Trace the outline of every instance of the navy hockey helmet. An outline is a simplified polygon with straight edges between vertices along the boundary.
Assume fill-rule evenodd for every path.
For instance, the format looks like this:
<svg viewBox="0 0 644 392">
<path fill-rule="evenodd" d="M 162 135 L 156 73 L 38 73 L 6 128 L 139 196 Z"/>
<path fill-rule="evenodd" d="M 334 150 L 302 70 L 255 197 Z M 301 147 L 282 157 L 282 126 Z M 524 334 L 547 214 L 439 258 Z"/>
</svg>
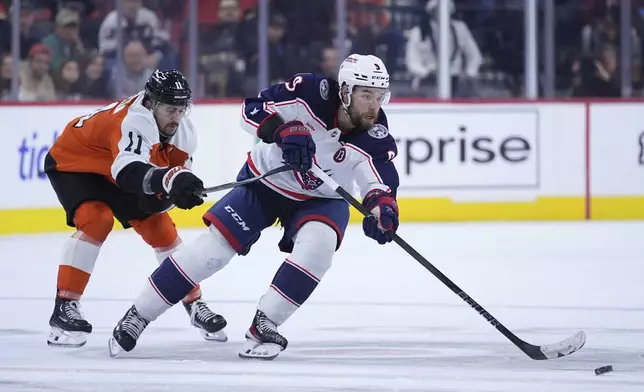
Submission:
<svg viewBox="0 0 644 392">
<path fill-rule="evenodd" d="M 163 71 L 157 69 L 149 78 L 145 85 L 145 91 L 148 98 L 152 101 L 171 105 L 182 106 L 189 106 L 191 103 L 191 92 L 187 79 L 177 70 Z"/>
</svg>

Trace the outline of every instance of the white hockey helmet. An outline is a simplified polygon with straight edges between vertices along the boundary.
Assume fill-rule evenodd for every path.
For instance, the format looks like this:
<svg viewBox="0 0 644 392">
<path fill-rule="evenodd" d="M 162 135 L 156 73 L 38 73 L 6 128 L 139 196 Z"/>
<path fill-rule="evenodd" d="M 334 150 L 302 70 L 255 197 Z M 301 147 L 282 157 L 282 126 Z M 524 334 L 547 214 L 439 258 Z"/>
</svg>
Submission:
<svg viewBox="0 0 644 392">
<path fill-rule="evenodd" d="M 354 87 L 370 87 L 386 89 L 387 91 L 382 104 L 386 104 L 389 101 L 391 94 L 389 90 L 389 74 L 382 60 L 374 55 L 368 55 L 350 54 L 342 63 L 339 70 L 338 80 L 340 87 L 340 98 L 342 101 L 342 87 L 347 85 L 347 92 L 348 102 L 344 105 L 346 109 L 351 102 L 351 97 Z"/>
</svg>

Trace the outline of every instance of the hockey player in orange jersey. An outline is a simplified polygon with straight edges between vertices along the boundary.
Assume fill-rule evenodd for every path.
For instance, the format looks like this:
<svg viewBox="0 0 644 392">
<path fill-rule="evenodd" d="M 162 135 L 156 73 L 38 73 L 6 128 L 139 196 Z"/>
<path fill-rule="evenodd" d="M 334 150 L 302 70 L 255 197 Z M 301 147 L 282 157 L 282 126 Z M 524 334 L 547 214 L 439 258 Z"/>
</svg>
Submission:
<svg viewBox="0 0 644 392">
<path fill-rule="evenodd" d="M 192 156 L 197 146 L 197 134 L 187 114 L 191 104 L 191 92 L 186 80 L 179 71 L 157 71 L 153 73 L 140 93 L 71 121 L 54 144 L 45 160 L 45 170 L 60 202 L 66 211 L 67 224 L 77 229 L 64 246 L 58 271 L 57 290 L 54 310 L 49 322 L 51 327 L 48 344 L 54 346 L 79 347 L 85 344 L 92 327 L 82 314 L 79 302 L 93 270 L 102 245 L 111 231 L 116 218 L 124 228 L 133 228 L 155 251 L 159 263 L 181 247 L 181 240 L 167 211 L 175 206 L 181 209 L 190 209 L 203 203 L 202 196 L 194 194 L 204 185 L 190 170 Z M 202 300 L 200 288 L 197 286 L 182 300 L 194 326 L 199 329 L 206 340 L 225 341 L 226 319 L 210 310 Z"/>
</svg>

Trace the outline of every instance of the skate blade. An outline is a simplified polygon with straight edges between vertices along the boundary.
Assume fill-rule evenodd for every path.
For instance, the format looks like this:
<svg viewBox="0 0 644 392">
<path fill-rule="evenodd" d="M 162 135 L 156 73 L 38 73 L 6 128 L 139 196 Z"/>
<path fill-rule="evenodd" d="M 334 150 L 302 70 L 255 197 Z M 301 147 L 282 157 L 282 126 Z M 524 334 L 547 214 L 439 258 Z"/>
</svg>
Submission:
<svg viewBox="0 0 644 392">
<path fill-rule="evenodd" d="M 57 327 L 51 327 L 51 329 L 47 340 L 47 344 L 53 347 L 76 348 L 81 347 L 85 345 L 89 334 L 85 332 L 75 331 L 66 331 L 61 329 Z"/>
<path fill-rule="evenodd" d="M 207 341 L 212 341 L 219 342 L 223 343 L 228 341 L 228 338 L 226 333 L 222 330 L 215 332 L 208 332 L 200 328 L 199 329 L 199 330 L 203 338 Z"/>
<path fill-rule="evenodd" d="M 120 355 L 125 352 L 126 352 L 118 343 L 114 338 L 115 337 L 110 337 L 109 341 L 108 342 L 109 353 L 111 358 L 114 358 Z"/>
<path fill-rule="evenodd" d="M 239 357 L 243 359 L 249 359 L 272 360 L 276 358 L 280 353 L 282 351 L 282 347 L 276 344 L 272 343 L 267 343 L 263 344 L 253 340 L 248 340 L 245 344 L 242 349 L 239 353 Z"/>
</svg>

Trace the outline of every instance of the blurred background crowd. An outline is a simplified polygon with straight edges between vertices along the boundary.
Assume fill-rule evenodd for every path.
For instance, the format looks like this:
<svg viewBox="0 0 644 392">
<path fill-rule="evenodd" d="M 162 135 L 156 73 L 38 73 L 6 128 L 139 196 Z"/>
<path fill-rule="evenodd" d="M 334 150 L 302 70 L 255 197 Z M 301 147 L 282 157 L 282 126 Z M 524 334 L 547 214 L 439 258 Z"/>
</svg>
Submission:
<svg viewBox="0 0 644 392">
<path fill-rule="evenodd" d="M 264 80 L 270 83 L 280 82 L 297 72 L 314 72 L 335 75 L 343 55 L 351 53 L 374 53 L 383 59 L 391 75 L 391 89 L 394 97 L 437 97 L 438 0 L 4 0 L 0 0 L 0 99 L 27 101 L 67 100 L 106 100 L 133 94 L 141 89 L 152 70 L 177 68 L 188 75 L 198 98 L 233 98 L 257 94 L 264 64 Z M 537 94 L 541 97 L 603 97 L 642 96 L 644 0 L 536 0 L 537 54 Z M 525 16 L 527 0 L 448 0 L 450 18 L 448 46 L 452 96 L 462 98 L 512 98 L 525 96 Z M 260 1 L 268 2 L 268 16 L 262 19 L 257 7 Z M 259 46 L 265 44 L 268 62 L 260 61 Z M 337 4 L 343 4 L 346 8 L 338 11 Z M 264 33 L 258 28 L 265 20 Z M 18 39 L 11 32 L 18 30 Z"/>
</svg>

